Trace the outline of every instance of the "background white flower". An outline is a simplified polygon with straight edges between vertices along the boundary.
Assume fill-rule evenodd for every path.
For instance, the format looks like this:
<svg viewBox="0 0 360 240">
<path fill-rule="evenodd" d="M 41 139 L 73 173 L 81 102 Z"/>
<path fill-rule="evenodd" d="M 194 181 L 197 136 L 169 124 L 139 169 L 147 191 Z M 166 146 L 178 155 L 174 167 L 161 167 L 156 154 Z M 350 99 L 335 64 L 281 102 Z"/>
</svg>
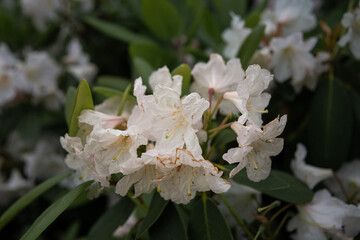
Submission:
<svg viewBox="0 0 360 240">
<path fill-rule="evenodd" d="M 297 144 L 297 149 L 295 153 L 295 159 L 292 159 L 290 165 L 292 171 L 295 175 L 295 176 L 303 181 L 312 189 L 318 183 L 323 180 L 332 176 L 333 176 L 333 174 L 332 169 L 328 169 L 316 167 L 308 164 L 306 164 L 305 160 L 307 153 L 307 151 L 304 145 L 300 143 Z"/>
<path fill-rule="evenodd" d="M 252 30 L 246 27 L 245 28 L 245 23 L 241 18 L 241 17 L 233 13 L 231 13 L 232 20 L 231 23 L 231 27 L 227 29 L 226 28 L 222 34 L 222 37 L 226 45 L 223 52 L 224 56 L 228 58 L 232 58 L 236 57 L 243 43 Z"/>
<path fill-rule="evenodd" d="M 286 36 L 295 32 L 308 31 L 314 28 L 316 24 L 316 20 L 315 16 L 312 12 L 314 4 L 312 0 L 276 0 L 272 8 L 266 10 L 263 14 L 261 18 L 261 22 L 266 25 L 266 34 L 278 35 L 279 31 L 281 35 Z"/>
<path fill-rule="evenodd" d="M 341 21 L 341 24 L 348 30 L 346 34 L 342 36 L 338 43 L 339 45 L 343 47 L 348 43 L 350 43 L 350 49 L 352 53 L 355 57 L 356 59 L 360 59 L 360 4 L 359 7 L 354 10 L 354 12 L 349 12 L 345 13 Z"/>
</svg>

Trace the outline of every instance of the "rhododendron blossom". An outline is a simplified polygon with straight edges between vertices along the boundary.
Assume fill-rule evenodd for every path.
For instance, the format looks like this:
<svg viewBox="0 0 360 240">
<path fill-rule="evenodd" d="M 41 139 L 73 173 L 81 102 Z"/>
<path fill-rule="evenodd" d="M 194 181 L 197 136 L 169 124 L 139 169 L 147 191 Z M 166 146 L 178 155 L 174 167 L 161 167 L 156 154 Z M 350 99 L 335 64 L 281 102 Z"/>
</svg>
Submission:
<svg viewBox="0 0 360 240">
<path fill-rule="evenodd" d="M 257 127 L 253 125 L 245 126 L 235 121 L 231 126 L 238 136 L 237 140 L 239 147 L 229 149 L 228 152 L 223 155 L 223 159 L 230 163 L 239 163 L 230 173 L 230 177 L 232 177 L 245 167 L 246 167 L 248 178 L 253 181 L 256 182 L 267 178 L 270 173 L 271 167 L 271 161 L 270 156 L 275 156 L 279 154 L 283 147 L 283 138 L 277 138 L 283 131 L 288 117 L 285 115 L 280 118 L 277 118 L 263 127 L 263 129 Z"/>
</svg>

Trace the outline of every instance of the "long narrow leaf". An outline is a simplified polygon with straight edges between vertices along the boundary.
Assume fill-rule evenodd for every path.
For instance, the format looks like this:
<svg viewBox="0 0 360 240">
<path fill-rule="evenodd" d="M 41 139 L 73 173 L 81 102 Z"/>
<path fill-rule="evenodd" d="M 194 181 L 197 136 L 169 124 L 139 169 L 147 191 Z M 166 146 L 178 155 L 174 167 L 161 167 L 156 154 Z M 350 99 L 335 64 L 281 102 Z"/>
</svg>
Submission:
<svg viewBox="0 0 360 240">
<path fill-rule="evenodd" d="M 0 230 L 9 222 L 19 213 L 37 198 L 45 192 L 54 186 L 59 182 L 65 178 L 72 174 L 73 171 L 67 171 L 49 179 L 38 185 L 38 186 L 31 190 L 19 199 L 1 216 L 0 221 Z"/>
<path fill-rule="evenodd" d="M 46 228 L 59 217 L 59 215 L 65 211 L 76 199 L 92 182 L 85 182 L 72 190 L 65 195 L 46 209 L 35 221 L 25 234 L 21 238 L 21 240 L 32 240 L 37 239 Z"/>
<path fill-rule="evenodd" d="M 108 36 L 119 40 L 127 43 L 138 42 L 153 42 L 151 39 L 145 36 L 138 34 L 134 33 L 122 26 L 98 19 L 94 17 L 87 17 L 83 19 L 86 23 L 103 33 Z"/>
</svg>

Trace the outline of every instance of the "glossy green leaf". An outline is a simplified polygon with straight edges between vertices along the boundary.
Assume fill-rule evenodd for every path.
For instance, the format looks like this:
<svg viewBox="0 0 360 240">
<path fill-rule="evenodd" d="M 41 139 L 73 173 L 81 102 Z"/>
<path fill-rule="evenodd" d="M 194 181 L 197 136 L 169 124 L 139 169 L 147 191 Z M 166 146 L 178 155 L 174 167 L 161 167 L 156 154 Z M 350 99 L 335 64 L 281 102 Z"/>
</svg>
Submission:
<svg viewBox="0 0 360 240">
<path fill-rule="evenodd" d="M 153 198 L 149 208 L 149 211 L 144 219 L 141 223 L 138 229 L 136 236 L 137 239 L 143 235 L 158 219 L 164 210 L 167 205 L 169 201 L 164 200 L 158 193 L 156 193 Z"/>
<path fill-rule="evenodd" d="M 215 240 L 219 239 L 226 240 L 232 240 L 233 238 L 230 229 L 223 216 L 214 202 L 206 198 L 207 199 L 200 199 L 194 206 L 190 216 L 190 220 L 188 232 L 190 239 L 203 240 Z"/>
<path fill-rule="evenodd" d="M 106 97 L 121 96 L 123 96 L 124 92 L 118 90 L 113 88 L 98 86 L 94 87 L 93 86 L 93 91 L 96 93 L 100 94 Z M 128 95 L 128 99 L 132 101 L 134 101 L 136 100 L 134 96 L 130 95 Z"/>
<path fill-rule="evenodd" d="M 48 226 L 58 218 L 60 214 L 64 212 L 71 204 L 92 182 L 86 182 L 76 187 L 65 195 L 57 201 L 48 207 L 35 221 L 27 231 L 21 238 L 21 240 L 33 240 L 37 239 Z"/>
<path fill-rule="evenodd" d="M 19 199 L 5 211 L 2 215 L 0 219 L 0 230 L 9 222 L 15 217 L 25 208 L 36 199 L 45 192 L 54 186 L 62 180 L 67 177 L 73 173 L 73 171 L 67 171 L 49 179 L 43 182 L 28 192 Z"/>
<path fill-rule="evenodd" d="M 186 240 L 188 239 L 185 226 L 181 220 L 180 215 L 174 203 L 170 202 L 166 207 L 160 217 L 156 222 L 149 230 L 149 234 L 151 239 L 166 240 L 170 239 L 175 240 Z M 163 230 L 166 229 L 166 231 Z"/>
<path fill-rule="evenodd" d="M 259 47 L 261 41 L 264 34 L 265 27 L 264 25 L 260 25 L 253 29 L 242 45 L 238 54 L 238 57 L 241 61 L 242 66 L 245 70 L 246 69 L 252 57 L 255 52 Z"/>
<path fill-rule="evenodd" d="M 319 86 L 315 94 L 311 108 L 311 113 L 309 123 L 309 146 L 311 163 L 317 166 L 338 169 L 343 162 L 347 160 L 352 133 L 353 122 L 350 96 L 348 90 L 337 80 L 336 79 L 325 82 Z"/>
<path fill-rule="evenodd" d="M 88 24 L 106 35 L 119 40 L 127 43 L 140 42 L 153 42 L 152 40 L 145 36 L 135 33 L 134 33 L 122 26 L 93 17 L 87 17 L 83 20 Z"/>
<path fill-rule="evenodd" d="M 116 89 L 116 90 L 123 91 L 125 90 L 129 83 L 131 83 L 131 80 L 129 79 L 124 78 L 115 76 L 99 76 L 96 82 L 96 86 L 98 86 Z"/>
<path fill-rule="evenodd" d="M 172 71 L 172 76 L 176 75 L 180 75 L 183 77 L 182 86 L 182 95 L 184 95 L 188 93 L 189 91 L 190 82 L 191 78 L 191 71 L 190 67 L 186 64 L 182 64 Z"/>
<path fill-rule="evenodd" d="M 174 57 L 170 52 L 163 48 L 155 44 L 134 43 L 129 46 L 129 53 L 132 59 L 137 58 L 141 58 L 145 60 L 147 62 L 154 68 L 159 68 L 164 66 L 165 65 L 169 66 L 169 63 L 173 62 L 175 58 Z"/>
<path fill-rule="evenodd" d="M 89 233 L 88 239 L 91 240 L 105 239 L 109 239 L 117 228 L 125 223 L 135 208 L 135 204 L 128 197 L 124 197 L 116 204 L 107 210 L 98 220 L 92 227 Z"/>
<path fill-rule="evenodd" d="M 76 136 L 77 133 L 79 129 L 78 122 L 78 118 L 82 111 L 86 109 L 94 109 L 93 99 L 92 98 L 91 91 L 86 81 L 87 80 L 82 80 L 79 85 L 76 94 L 75 99 L 75 103 L 72 112 L 69 128 L 69 135 L 73 137 Z"/>
<path fill-rule="evenodd" d="M 302 204 L 307 203 L 311 201 L 313 196 L 313 192 L 308 188 L 306 184 L 289 174 L 278 170 L 271 170 L 269 177 L 259 182 L 254 182 L 249 180 L 246 173 L 246 168 L 241 171 L 232 178 L 238 183 L 251 187 L 265 194 L 283 201 L 298 204 Z"/>
<path fill-rule="evenodd" d="M 68 128 L 71 120 L 71 117 L 73 109 L 75 102 L 76 92 L 76 88 L 72 86 L 71 86 L 67 89 L 66 96 L 65 104 L 64 108 L 65 114 L 65 119 L 68 126 Z"/>
<path fill-rule="evenodd" d="M 142 4 L 142 8 L 143 20 L 146 26 L 157 36 L 163 39 L 167 40 L 180 35 L 181 28 L 182 26 L 182 22 L 180 17 L 176 9 L 169 1 L 165 0 L 143 0 Z"/>
</svg>

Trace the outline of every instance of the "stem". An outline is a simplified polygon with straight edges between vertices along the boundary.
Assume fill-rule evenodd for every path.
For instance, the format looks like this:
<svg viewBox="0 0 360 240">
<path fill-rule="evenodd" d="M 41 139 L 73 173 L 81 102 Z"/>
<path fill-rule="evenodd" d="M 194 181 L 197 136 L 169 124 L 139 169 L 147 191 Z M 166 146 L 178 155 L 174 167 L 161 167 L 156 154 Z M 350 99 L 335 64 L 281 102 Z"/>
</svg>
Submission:
<svg viewBox="0 0 360 240">
<path fill-rule="evenodd" d="M 122 113 L 125 106 L 126 101 L 130 91 L 132 84 L 129 84 L 124 92 L 124 93 L 121 100 L 118 110 L 118 114 L 116 115 L 120 116 Z"/>
<path fill-rule="evenodd" d="M 263 225 L 260 225 L 260 226 L 255 237 L 254 236 L 253 240 L 257 240 L 257 239 L 259 236 L 264 230 L 264 229 Z"/>
<path fill-rule="evenodd" d="M 293 203 L 290 203 L 288 204 L 283 207 L 270 218 L 269 222 L 270 224 L 273 220 L 274 221 L 275 218 L 283 212 L 292 206 L 293 206 Z"/>
<path fill-rule="evenodd" d="M 138 198 L 134 198 L 133 196 L 135 195 L 133 193 L 129 191 L 127 194 L 128 197 L 138 206 L 146 213 L 149 211 L 148 207 L 144 204 L 141 203 Z"/>
<path fill-rule="evenodd" d="M 216 104 L 212 112 L 211 111 L 211 116 L 213 116 L 214 115 L 216 111 L 219 106 L 219 105 L 223 99 L 224 95 L 224 93 L 219 99 Z"/>
<path fill-rule="evenodd" d="M 275 239 L 278 234 L 280 230 L 283 226 L 285 222 L 289 216 L 290 212 L 287 212 L 281 221 L 274 234 L 272 238 L 273 239 Z"/>
<path fill-rule="evenodd" d="M 210 130 L 209 129 L 209 133 L 211 133 L 222 129 L 230 126 L 235 122 L 231 122 L 223 125 L 219 125 L 221 126 L 214 128 Z"/>
<path fill-rule="evenodd" d="M 209 104 L 210 102 L 209 107 L 209 113 L 211 113 L 212 99 L 213 93 L 214 95 L 214 90 L 215 89 L 211 88 L 208 90 L 209 96 Z"/>
<path fill-rule="evenodd" d="M 223 194 L 219 194 L 218 196 L 220 197 L 231 213 L 240 226 L 248 236 L 250 239 L 254 239 L 254 237 L 253 235 L 246 226 L 243 220 L 239 218 L 232 207 Z"/>
</svg>

